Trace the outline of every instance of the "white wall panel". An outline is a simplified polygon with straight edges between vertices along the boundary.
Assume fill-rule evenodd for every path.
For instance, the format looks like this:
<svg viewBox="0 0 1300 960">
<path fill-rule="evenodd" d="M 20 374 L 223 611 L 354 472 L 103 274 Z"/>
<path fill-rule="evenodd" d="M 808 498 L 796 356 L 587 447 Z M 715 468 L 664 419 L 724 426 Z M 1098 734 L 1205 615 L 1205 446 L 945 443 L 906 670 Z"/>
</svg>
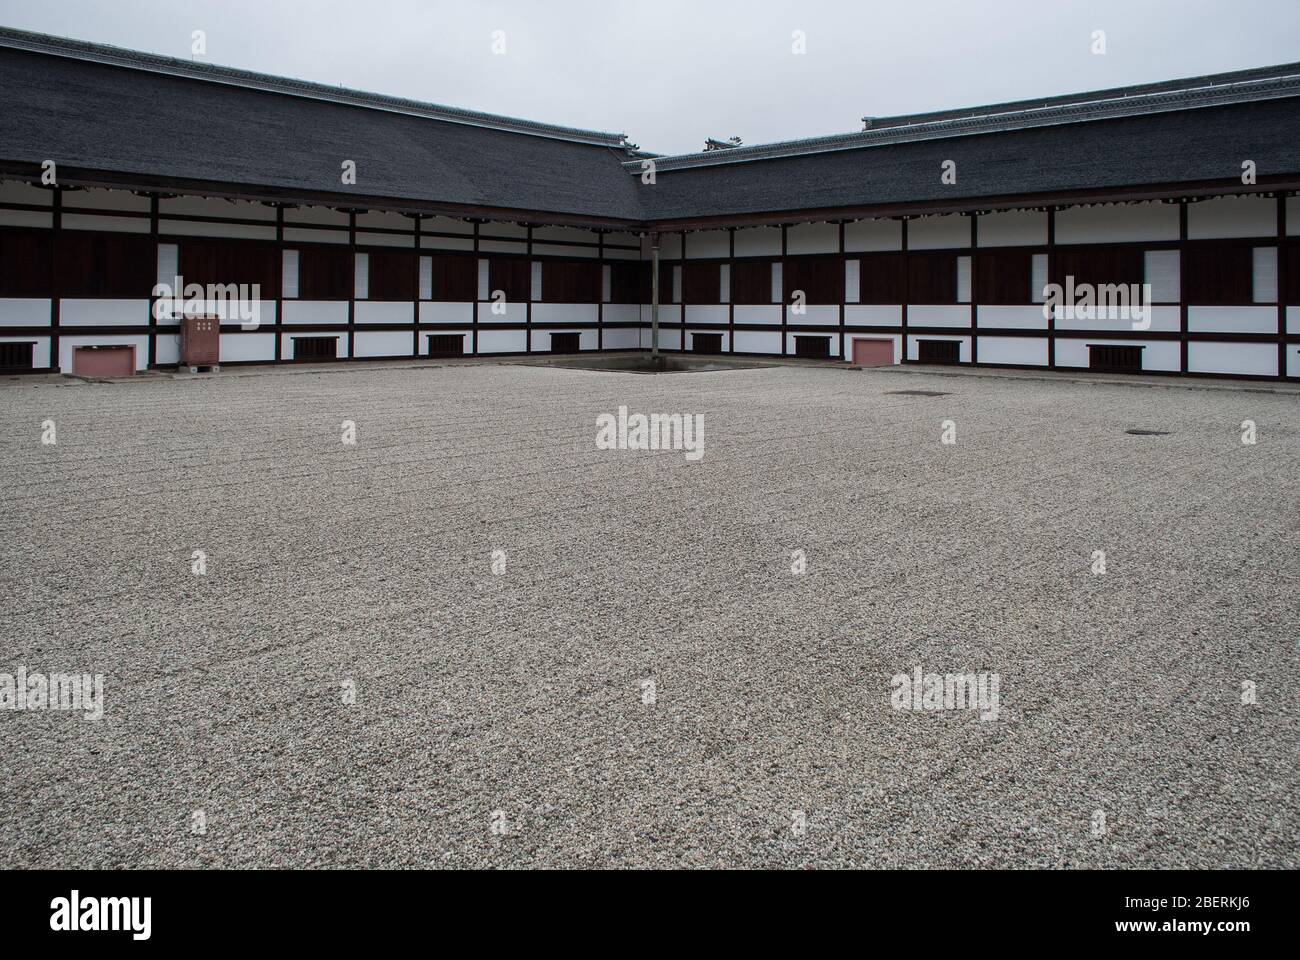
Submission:
<svg viewBox="0 0 1300 960">
<path fill-rule="evenodd" d="M 355 357 L 412 357 L 414 340 L 411 331 L 358 331 L 355 336 L 353 351 Z"/>
<path fill-rule="evenodd" d="M 781 252 L 781 233 L 779 228 L 768 227 L 740 229 L 735 231 L 735 257 L 779 256 Z"/>
<path fill-rule="evenodd" d="M 1191 341 L 1188 350 L 1188 368 L 1190 372 L 1266 375 L 1277 375 L 1277 350 L 1275 344 L 1258 344 Z"/>
<path fill-rule="evenodd" d="M 730 238 L 729 231 L 721 230 L 687 234 L 685 244 L 687 259 L 720 258 L 730 257 Z"/>
<path fill-rule="evenodd" d="M 474 247 L 473 239 L 469 237 L 433 237 L 422 235 L 420 239 L 420 245 L 422 249 L 448 250 L 472 251 Z"/>
<path fill-rule="evenodd" d="M 394 212 L 376 211 L 369 211 L 357 214 L 355 223 L 358 229 L 380 228 L 386 230 L 396 230 L 408 233 L 414 233 L 414 221 L 402 214 Z"/>
<path fill-rule="evenodd" d="M 957 261 L 957 271 L 956 298 L 959 303 L 968 304 L 972 301 L 972 291 L 971 256 L 958 256 Z"/>
<path fill-rule="evenodd" d="M 979 359 L 981 363 L 991 363 L 1025 365 L 1048 365 L 1048 338 L 980 336 L 978 340 Z"/>
<path fill-rule="evenodd" d="M 0 202 L 5 203 L 52 206 L 53 194 L 51 190 L 31 185 L 23 182 L 9 180 L 0 182 Z"/>
<path fill-rule="evenodd" d="M 1290 197 L 1285 200 L 1286 234 L 1291 236 L 1300 235 L 1300 197 Z"/>
<path fill-rule="evenodd" d="M 284 314 L 283 323 L 288 324 L 346 324 L 348 320 L 348 303 L 343 301 L 297 301 L 285 301 L 282 306 Z"/>
<path fill-rule="evenodd" d="M 299 251 L 285 249 L 282 255 L 282 297 L 286 299 L 297 299 L 299 292 Z M 160 245 L 160 277 L 164 276 L 162 264 L 162 249 Z"/>
<path fill-rule="evenodd" d="M 969 326 L 971 311 L 968 305 L 958 304 L 956 305 L 912 305 L 908 307 L 908 327 L 941 326 Z"/>
<path fill-rule="evenodd" d="M 839 307 L 834 305 L 820 305 L 814 304 L 805 306 L 802 314 L 796 312 L 793 306 L 787 310 L 787 323 L 791 325 L 839 325 Z"/>
<path fill-rule="evenodd" d="M 1253 300 L 1257 303 L 1276 303 L 1278 299 L 1278 251 L 1276 247 L 1258 247 L 1253 249 Z"/>
<path fill-rule="evenodd" d="M 480 258 L 477 264 L 477 299 L 481 301 L 487 300 L 491 298 L 490 280 L 490 261 L 484 258 Z"/>
<path fill-rule="evenodd" d="M 346 245 L 349 241 L 349 234 L 345 231 L 309 229 L 286 227 L 284 231 L 284 239 L 288 243 L 323 244 Z"/>
<path fill-rule="evenodd" d="M 408 324 L 413 323 L 415 313 L 413 304 L 409 302 L 397 302 L 370 301 L 355 303 L 355 320 L 357 324 L 392 323 Z"/>
<path fill-rule="evenodd" d="M 661 329 L 659 333 L 659 345 L 661 350 L 677 350 L 681 348 L 681 335 L 679 330 L 665 330 Z M 641 343 L 643 347 L 650 348 L 652 340 L 652 328 L 642 328 Z"/>
<path fill-rule="evenodd" d="M 1144 258 L 1144 282 L 1150 285 L 1152 302 L 1178 302 L 1180 298 L 1181 280 L 1181 256 L 1178 250 L 1145 251 Z"/>
<path fill-rule="evenodd" d="M 771 299 L 773 303 L 781 303 L 783 300 L 783 264 L 777 260 L 770 265 L 771 285 Z"/>
<path fill-rule="evenodd" d="M 984 327 L 1027 329 L 1046 329 L 1047 321 L 1040 306 L 1026 305 L 982 305 L 977 307 L 978 325 Z"/>
<path fill-rule="evenodd" d="M 685 309 L 686 323 L 727 323 L 729 316 L 729 308 L 725 305 L 687 305 Z"/>
<path fill-rule="evenodd" d="M 354 258 L 354 299 L 363 300 L 368 298 L 369 272 L 369 255 L 365 253 L 355 253 Z"/>
<path fill-rule="evenodd" d="M 850 258 L 845 260 L 845 303 L 857 303 L 860 298 L 860 260 Z"/>
<path fill-rule="evenodd" d="M 1056 328 L 1063 330 L 1130 331 L 1141 329 L 1134 324 L 1139 322 L 1131 318 L 1126 320 L 1121 316 L 1084 318 L 1077 315 L 1073 318 L 1067 318 L 1062 307 L 1056 307 Z M 1179 331 L 1181 322 L 1179 308 L 1171 306 L 1155 306 L 1150 308 L 1149 326 L 1144 329 L 1160 331 Z"/>
<path fill-rule="evenodd" d="M 971 229 L 971 218 L 960 215 L 947 215 L 934 217 L 925 217 L 913 220 L 908 223 L 908 250 L 948 248 L 966 248 L 970 247 Z"/>
<path fill-rule="evenodd" d="M 66 299 L 62 299 L 60 309 L 60 323 L 64 326 L 148 325 L 150 317 L 150 300 Z"/>
<path fill-rule="evenodd" d="M 159 232 L 164 235 L 246 239 L 272 241 L 276 240 L 276 228 L 271 226 L 184 221 L 161 219 L 159 225 Z M 143 225 L 143 230 L 138 232 L 148 232 L 149 224 L 148 220 L 134 221 Z M 343 242 L 347 239 L 344 233 Z"/>
<path fill-rule="evenodd" d="M 636 304 L 605 304 L 603 311 L 603 318 L 605 323 L 624 322 L 637 322 L 641 320 L 641 307 Z"/>
<path fill-rule="evenodd" d="M 415 235 L 401 235 L 382 233 L 358 232 L 356 236 L 356 243 L 361 245 L 406 248 L 410 249 L 415 247 Z"/>
<path fill-rule="evenodd" d="M 0 298 L 0 327 L 9 326 L 49 326 L 52 318 L 52 302 L 48 299 L 36 299 Z"/>
<path fill-rule="evenodd" d="M 1300 306 L 1289 306 L 1285 308 L 1286 328 L 1287 332 L 1293 334 L 1300 334 Z"/>
<path fill-rule="evenodd" d="M 887 219 L 853 221 L 845 225 L 845 250 L 855 252 L 882 251 L 894 251 L 901 250 L 902 240 L 902 221 Z"/>
<path fill-rule="evenodd" d="M 1049 258 L 1047 254 L 1034 254 L 1031 259 L 1031 281 L 1030 300 L 1034 303 L 1046 303 L 1046 295 L 1045 290 L 1049 283 Z"/>
<path fill-rule="evenodd" d="M 482 303 L 478 304 L 478 319 L 481 324 L 498 323 L 524 323 L 527 318 L 528 309 L 526 304 L 520 303 L 507 302 L 502 304 Z M 500 314 L 495 314 L 492 309 L 495 305 L 500 310 L 505 310 Z"/>
<path fill-rule="evenodd" d="M 1177 240 L 1179 235 L 1179 219 L 1178 204 L 1149 203 L 1083 207 L 1073 207 L 1057 211 L 1055 218 L 1055 241 L 1059 244 L 1096 243 L 1153 240 Z"/>
<path fill-rule="evenodd" d="M 471 303 L 427 301 L 419 305 L 419 318 L 421 323 L 472 323 L 476 306 Z"/>
<path fill-rule="evenodd" d="M 52 229 L 53 221 L 52 214 L 48 212 L 19 210 L 0 209 L 0 226 L 10 226 Z"/>
<path fill-rule="evenodd" d="M 1199 239 L 1276 236 L 1276 199 L 1257 197 L 1223 197 L 1188 204 L 1188 239 Z"/>
<path fill-rule="evenodd" d="M 978 217 L 977 242 L 980 247 L 990 247 L 1036 245 L 1045 245 L 1047 241 L 1048 214 L 1044 211 L 1025 210 L 997 212 Z"/>
<path fill-rule="evenodd" d="M 1188 311 L 1188 329 L 1192 332 L 1259 333 L 1275 333 L 1277 326 L 1277 312 L 1274 306 L 1189 306 Z"/>
<path fill-rule="evenodd" d="M 590 323 L 594 324 L 599 320 L 600 309 L 596 304 L 534 303 L 532 307 L 532 323 L 560 323 L 569 324 Z"/>
<path fill-rule="evenodd" d="M 781 336 L 779 332 L 767 332 L 743 331 L 737 330 L 734 335 L 735 341 L 735 351 L 747 353 L 762 353 L 779 355 L 781 351 Z"/>
<path fill-rule="evenodd" d="M 62 229 L 110 232 L 137 233 L 149 233 L 152 227 L 149 218 L 131 217 L 119 217 L 100 215 L 64 213 L 61 220 Z M 246 227 L 245 231 L 255 231 L 262 228 Z M 274 239 L 274 230 L 271 237 Z"/>
<path fill-rule="evenodd" d="M 720 291 L 719 298 L 721 302 L 725 304 L 730 302 L 731 298 L 730 279 L 730 264 L 721 264 L 719 268 L 719 273 Z"/>
<path fill-rule="evenodd" d="M 141 196 L 129 191 L 96 189 L 92 188 L 64 195 L 64 211 L 79 208 L 147 213 L 151 210 L 150 197 Z"/>
<path fill-rule="evenodd" d="M 159 202 L 160 216 L 165 217 L 177 215 L 190 216 L 269 221 L 273 223 L 276 219 L 276 209 L 263 204 L 244 201 L 231 201 L 219 198 L 191 197 L 162 198 Z"/>
<path fill-rule="evenodd" d="M 541 244 L 534 242 L 532 246 L 532 254 L 542 256 L 573 258 L 579 259 L 583 258 L 592 259 L 599 257 L 601 251 L 595 246 L 584 246 Z"/>
<path fill-rule="evenodd" d="M 845 325 L 860 324 L 901 326 L 901 318 L 902 310 L 900 305 L 847 305 L 844 310 Z"/>
<path fill-rule="evenodd" d="M 603 330 L 603 342 L 605 350 L 623 350 L 639 348 L 641 332 L 639 328 L 624 328 L 610 329 Z"/>
<path fill-rule="evenodd" d="M 526 241 L 511 241 L 487 239 L 480 238 L 479 250 L 483 252 L 490 252 L 516 254 L 522 255 L 527 253 L 528 245 Z"/>
<path fill-rule="evenodd" d="M 831 253 L 839 252 L 839 225 L 834 223 L 808 223 L 795 225 L 787 228 L 786 243 L 786 251 L 788 255 Z"/>
<path fill-rule="evenodd" d="M 543 273 L 541 261 L 530 261 L 530 299 L 533 301 L 539 301 L 543 299 Z"/>
<path fill-rule="evenodd" d="M 737 324 L 781 324 L 782 308 L 778 305 L 735 305 L 734 310 L 734 319 Z"/>
<path fill-rule="evenodd" d="M 480 329 L 478 336 L 478 347 L 479 353 L 504 353 L 525 352 L 527 345 L 527 332 L 523 330 L 486 330 Z"/>
<path fill-rule="evenodd" d="M 309 207 L 290 207 L 285 209 L 285 224 L 299 223 L 347 228 L 350 219 L 346 213 L 327 207 L 311 206 Z"/>
<path fill-rule="evenodd" d="M 275 335 L 259 333 L 222 333 L 219 338 L 220 362 L 253 361 L 273 361 L 275 354 Z"/>
</svg>

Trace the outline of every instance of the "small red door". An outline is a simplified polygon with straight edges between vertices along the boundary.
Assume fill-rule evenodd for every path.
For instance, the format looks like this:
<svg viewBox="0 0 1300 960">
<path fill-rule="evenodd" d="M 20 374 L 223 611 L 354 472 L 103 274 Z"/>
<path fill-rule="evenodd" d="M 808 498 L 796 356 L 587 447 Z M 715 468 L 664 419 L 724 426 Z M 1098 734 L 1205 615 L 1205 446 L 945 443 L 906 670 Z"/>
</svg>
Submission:
<svg viewBox="0 0 1300 960">
<path fill-rule="evenodd" d="M 854 365 L 866 367 L 886 366 L 894 363 L 893 351 L 894 347 L 893 340 L 888 338 L 854 338 L 852 355 Z"/>
<path fill-rule="evenodd" d="M 133 376 L 135 372 L 135 347 L 131 345 L 105 345 L 101 346 L 78 346 L 73 349 L 73 373 L 78 376 L 99 378 L 106 377 L 126 377 Z"/>
</svg>

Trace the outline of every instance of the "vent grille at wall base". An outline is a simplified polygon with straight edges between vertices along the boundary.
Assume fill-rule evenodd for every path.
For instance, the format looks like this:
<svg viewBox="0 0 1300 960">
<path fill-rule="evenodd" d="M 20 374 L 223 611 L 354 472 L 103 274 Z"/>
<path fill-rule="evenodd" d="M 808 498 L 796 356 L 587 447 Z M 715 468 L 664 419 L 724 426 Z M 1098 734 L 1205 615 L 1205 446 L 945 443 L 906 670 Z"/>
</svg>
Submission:
<svg viewBox="0 0 1300 960">
<path fill-rule="evenodd" d="M 551 333 L 551 353 L 575 353 L 580 352 L 580 334 L 576 332 Z"/>
<path fill-rule="evenodd" d="M 1105 372 L 1140 372 L 1142 368 L 1142 346 L 1109 345 L 1101 344 L 1089 344 L 1089 370 Z"/>
<path fill-rule="evenodd" d="M 795 336 L 795 357 L 807 358 L 828 359 L 830 355 L 830 336 Z"/>
<path fill-rule="evenodd" d="M 7 372 L 29 370 L 33 369 L 33 343 L 13 342 L 0 342 L 0 372 Z"/>
<path fill-rule="evenodd" d="M 722 354 L 722 334 L 712 334 L 694 333 L 692 337 L 692 352 L 700 354 Z"/>
<path fill-rule="evenodd" d="M 437 335 L 428 335 L 427 356 L 432 357 L 464 356 L 464 334 L 439 334 Z"/>
<path fill-rule="evenodd" d="M 960 362 L 960 340 L 918 340 L 918 361 L 924 363 L 940 363 L 955 364 Z"/>
<path fill-rule="evenodd" d="M 293 360 L 332 360 L 337 358 L 337 337 L 294 337 L 293 342 Z"/>
</svg>

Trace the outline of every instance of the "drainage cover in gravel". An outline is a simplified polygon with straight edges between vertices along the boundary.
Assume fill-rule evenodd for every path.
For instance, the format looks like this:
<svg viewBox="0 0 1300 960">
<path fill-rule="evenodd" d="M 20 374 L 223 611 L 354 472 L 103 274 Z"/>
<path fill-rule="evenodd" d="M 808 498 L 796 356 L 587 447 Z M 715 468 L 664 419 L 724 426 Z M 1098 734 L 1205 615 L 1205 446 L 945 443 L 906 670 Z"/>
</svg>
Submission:
<svg viewBox="0 0 1300 960">
<path fill-rule="evenodd" d="M 899 395 L 916 396 L 933 397 L 949 395 L 949 392 L 924 390 L 899 390 L 897 391 L 885 391 L 886 395 Z"/>
<path fill-rule="evenodd" d="M 1125 431 L 1127 434 L 1139 436 L 1159 436 L 1170 435 L 1169 431 L 1141 429 L 1130 429 Z"/>
</svg>

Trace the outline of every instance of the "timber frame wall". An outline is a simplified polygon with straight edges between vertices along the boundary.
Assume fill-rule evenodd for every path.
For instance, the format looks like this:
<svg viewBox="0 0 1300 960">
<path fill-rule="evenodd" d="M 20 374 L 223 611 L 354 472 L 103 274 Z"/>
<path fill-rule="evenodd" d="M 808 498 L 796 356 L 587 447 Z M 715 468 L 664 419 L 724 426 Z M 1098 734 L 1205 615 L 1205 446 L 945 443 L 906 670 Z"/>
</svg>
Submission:
<svg viewBox="0 0 1300 960">
<path fill-rule="evenodd" d="M 892 339 L 897 361 L 917 362 L 919 340 L 957 340 L 963 365 L 1086 370 L 1088 345 L 1127 344 L 1144 347 L 1143 372 L 1300 380 L 1300 198 L 1263 187 L 1244 197 L 1175 198 L 1111 207 L 1103 196 L 1090 202 L 869 220 L 835 219 L 767 226 L 722 226 L 661 233 L 661 349 L 691 351 L 694 334 L 721 334 L 724 354 L 793 356 L 799 336 L 830 337 L 830 358 L 851 359 L 854 336 Z M 140 368 L 172 368 L 179 360 L 175 322 L 154 321 L 151 297 L 69 297 L 62 289 L 69 264 L 58 262 L 64 236 L 144 237 L 158 266 L 160 248 L 184 243 L 253 245 L 275 251 L 274 290 L 263 290 L 262 322 L 254 332 L 222 324 L 222 364 L 292 362 L 295 337 L 337 337 L 336 360 L 426 356 L 426 334 L 462 334 L 465 355 L 508 355 L 550 352 L 550 333 L 577 333 L 582 351 L 642 349 L 649 346 L 648 226 L 632 224 L 607 230 L 514 223 L 477 217 L 429 216 L 281 203 L 233 201 L 160 192 L 38 187 L 8 180 L 0 184 L 0 238 L 49 238 L 49 296 L 16 298 L 0 288 L 0 342 L 32 343 L 34 372 L 70 371 L 70 348 L 80 344 L 133 343 Z M 1260 248 L 1276 250 L 1272 297 L 1214 305 L 1187 301 L 1187 271 L 1180 267 L 1178 297 L 1156 300 L 1151 330 L 1044 319 L 1040 303 L 979 304 L 979 254 L 1001 250 L 1046 257 L 1048 277 L 1065 251 L 1084 248 L 1176 253 L 1180 265 L 1198 250 L 1215 249 L 1234 262 Z M 329 301 L 285 297 L 284 253 L 318 248 L 344 252 L 355 267 L 357 255 L 407 251 L 418 273 L 420 256 L 471 258 L 480 277 L 474 301 L 422 300 L 418 274 L 410 301 L 373 300 L 357 296 L 357 281 L 349 276 L 350 297 Z M 897 253 L 902 261 L 904 295 L 897 304 L 859 303 L 851 291 L 801 312 L 774 286 L 769 303 L 736 302 L 737 265 L 779 264 L 782 285 L 802 261 L 833 262 L 842 286 L 852 263 L 880 253 Z M 908 298 L 909 267 L 937 254 L 969 258 L 969 299 L 936 303 Z M 552 302 L 537 292 L 543 263 L 593 263 L 602 280 L 600 295 L 577 302 Z M 491 285 L 483 282 L 501 263 L 527 261 L 530 294 L 492 311 Z M 642 294 L 635 302 L 614 302 L 606 268 L 635 262 Z M 1008 243 L 1005 224 L 1009 217 L 1027 225 Z M 1087 210 L 1122 211 L 1106 229 L 1106 214 L 1079 214 Z M 702 268 L 717 267 L 717 298 Z"/>
</svg>

